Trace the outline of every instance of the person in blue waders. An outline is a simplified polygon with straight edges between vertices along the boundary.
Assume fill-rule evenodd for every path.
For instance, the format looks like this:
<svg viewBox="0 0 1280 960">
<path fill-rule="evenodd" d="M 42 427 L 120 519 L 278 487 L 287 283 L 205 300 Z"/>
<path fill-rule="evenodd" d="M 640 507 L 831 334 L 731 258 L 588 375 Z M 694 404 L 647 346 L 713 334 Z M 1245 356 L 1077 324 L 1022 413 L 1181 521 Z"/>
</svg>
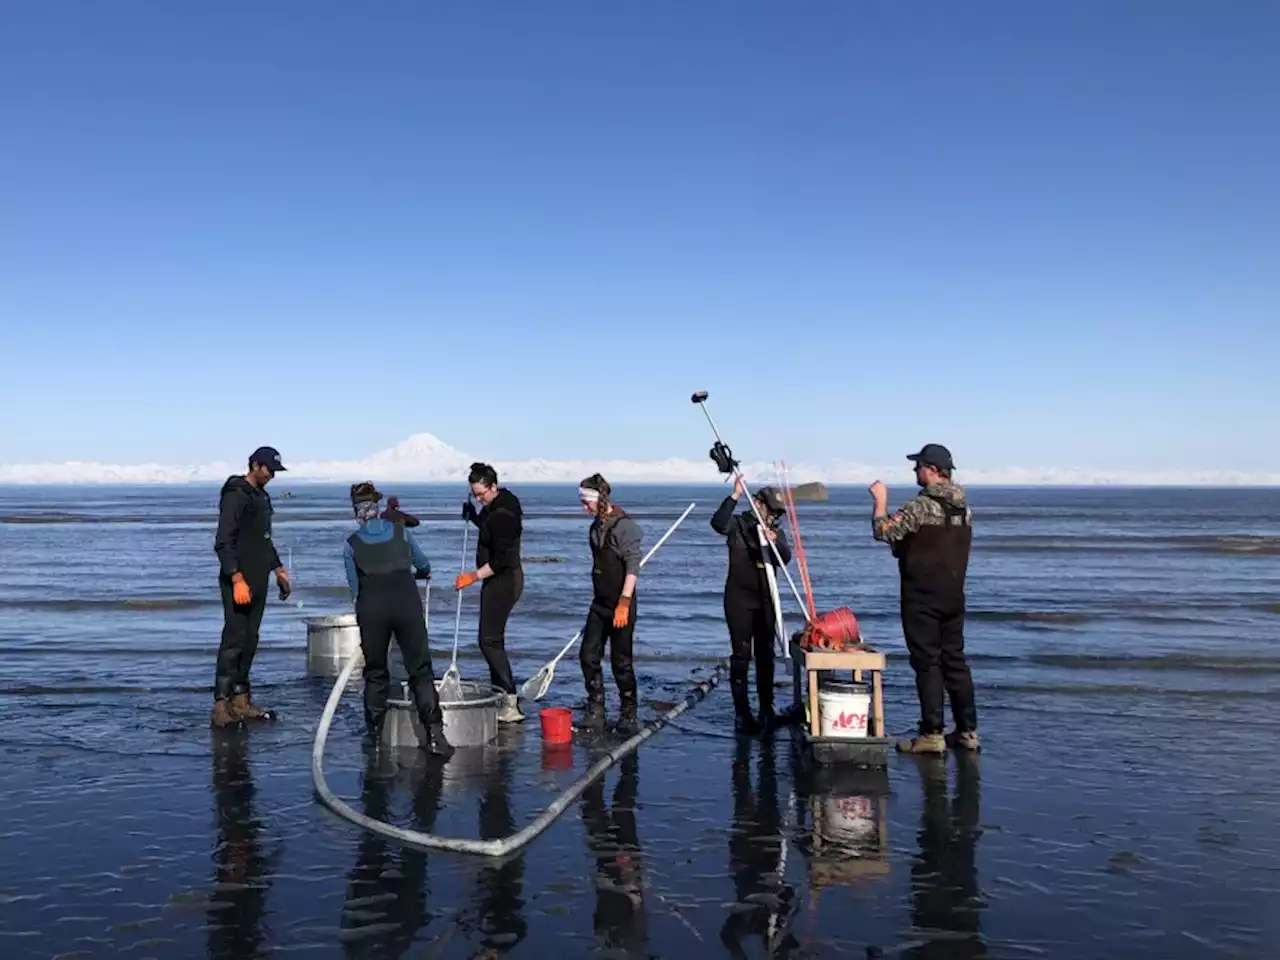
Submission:
<svg viewBox="0 0 1280 960">
<path fill-rule="evenodd" d="M 370 482 L 353 484 L 350 495 L 359 528 L 348 537 L 344 546 L 344 563 L 358 622 L 364 659 L 364 705 L 367 730 L 372 745 L 378 745 L 386 712 L 390 678 L 388 656 L 391 638 L 396 637 L 410 678 L 408 683 L 427 738 L 422 746 L 428 753 L 448 759 L 455 752 L 443 733 L 443 717 L 435 684 L 424 612 L 415 581 L 430 578 L 430 562 L 412 534 L 401 523 L 381 519 L 379 506 L 382 496 Z"/>
</svg>

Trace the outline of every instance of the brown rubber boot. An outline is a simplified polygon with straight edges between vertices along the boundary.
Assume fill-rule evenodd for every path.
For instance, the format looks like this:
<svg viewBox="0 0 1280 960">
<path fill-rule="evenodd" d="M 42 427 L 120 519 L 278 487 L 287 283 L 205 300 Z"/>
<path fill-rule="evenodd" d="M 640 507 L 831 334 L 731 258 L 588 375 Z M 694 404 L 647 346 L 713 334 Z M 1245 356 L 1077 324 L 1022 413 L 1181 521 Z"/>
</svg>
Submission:
<svg viewBox="0 0 1280 960">
<path fill-rule="evenodd" d="M 966 731 L 962 732 L 952 732 L 945 737 L 949 748 L 980 752 L 980 741 L 977 731 Z"/>
<path fill-rule="evenodd" d="M 211 726 L 221 729 L 239 724 L 241 720 L 232 710 L 229 701 L 222 699 L 216 699 L 214 705 L 211 720 Z"/>
<path fill-rule="evenodd" d="M 940 734 L 922 734 L 914 738 L 898 741 L 897 750 L 902 753 L 915 754 L 932 754 L 941 755 L 945 754 L 947 747 L 946 739 Z"/>
<path fill-rule="evenodd" d="M 235 694 L 230 703 L 230 710 L 235 717 L 242 720 L 257 720 L 272 719 L 272 714 L 253 703 L 250 694 Z"/>
</svg>

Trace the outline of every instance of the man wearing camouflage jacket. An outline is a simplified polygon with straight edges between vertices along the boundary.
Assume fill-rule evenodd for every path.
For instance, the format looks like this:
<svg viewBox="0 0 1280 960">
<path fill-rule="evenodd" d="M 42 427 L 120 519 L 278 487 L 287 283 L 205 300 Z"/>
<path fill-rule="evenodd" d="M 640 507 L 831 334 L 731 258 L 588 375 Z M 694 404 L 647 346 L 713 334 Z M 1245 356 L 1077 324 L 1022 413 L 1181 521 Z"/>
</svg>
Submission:
<svg viewBox="0 0 1280 960">
<path fill-rule="evenodd" d="M 898 750 L 910 753 L 944 753 L 948 746 L 978 751 L 977 715 L 972 678 L 964 653 L 965 580 L 972 539 L 972 518 L 963 489 L 951 481 L 954 464 L 950 452 L 940 444 L 927 444 L 920 452 L 907 457 L 915 463 L 916 481 L 923 491 L 890 516 L 887 511 L 887 487 L 878 479 L 870 488 L 874 503 L 872 526 L 874 539 L 888 543 L 899 564 L 902 627 L 916 681 L 921 710 L 919 736 L 899 743 Z M 956 728 L 952 735 L 943 736 L 945 697 L 949 697 Z"/>
</svg>

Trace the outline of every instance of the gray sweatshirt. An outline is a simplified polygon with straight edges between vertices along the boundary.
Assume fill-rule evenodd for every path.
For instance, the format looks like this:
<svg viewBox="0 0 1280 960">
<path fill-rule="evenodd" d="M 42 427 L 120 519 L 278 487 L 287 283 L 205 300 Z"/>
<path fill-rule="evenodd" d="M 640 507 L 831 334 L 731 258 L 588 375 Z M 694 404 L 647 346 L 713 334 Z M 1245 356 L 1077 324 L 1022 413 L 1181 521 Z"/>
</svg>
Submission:
<svg viewBox="0 0 1280 960">
<path fill-rule="evenodd" d="M 625 573 L 638 575 L 642 556 L 642 547 L 643 539 L 640 527 L 630 516 L 624 515 L 616 520 L 609 529 L 608 536 L 613 546 L 621 556 L 625 567 Z M 602 526 L 599 519 L 592 522 L 589 532 L 590 542 L 593 548 L 599 549 L 605 545 L 601 538 L 602 534 Z"/>
</svg>

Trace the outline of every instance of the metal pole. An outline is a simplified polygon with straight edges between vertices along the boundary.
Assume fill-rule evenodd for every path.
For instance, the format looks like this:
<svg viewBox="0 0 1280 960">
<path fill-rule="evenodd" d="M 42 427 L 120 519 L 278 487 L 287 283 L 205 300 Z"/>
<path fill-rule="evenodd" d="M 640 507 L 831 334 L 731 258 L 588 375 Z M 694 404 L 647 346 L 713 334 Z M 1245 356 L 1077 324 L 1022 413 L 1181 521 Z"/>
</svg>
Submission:
<svg viewBox="0 0 1280 960">
<path fill-rule="evenodd" d="M 760 527 L 762 544 L 767 543 L 778 562 L 778 566 L 783 572 L 807 623 L 812 623 L 806 605 L 788 570 L 784 564 L 775 544 L 763 535 L 764 523 L 751 494 L 747 490 L 748 504 Z M 706 405 L 707 395 L 705 391 L 693 394 L 693 402 L 701 407 L 718 442 L 724 443 Z M 734 466 L 733 473 L 734 479 L 740 479 L 745 487 L 747 482 L 741 472 Z M 766 573 L 772 572 L 766 566 Z"/>
</svg>

